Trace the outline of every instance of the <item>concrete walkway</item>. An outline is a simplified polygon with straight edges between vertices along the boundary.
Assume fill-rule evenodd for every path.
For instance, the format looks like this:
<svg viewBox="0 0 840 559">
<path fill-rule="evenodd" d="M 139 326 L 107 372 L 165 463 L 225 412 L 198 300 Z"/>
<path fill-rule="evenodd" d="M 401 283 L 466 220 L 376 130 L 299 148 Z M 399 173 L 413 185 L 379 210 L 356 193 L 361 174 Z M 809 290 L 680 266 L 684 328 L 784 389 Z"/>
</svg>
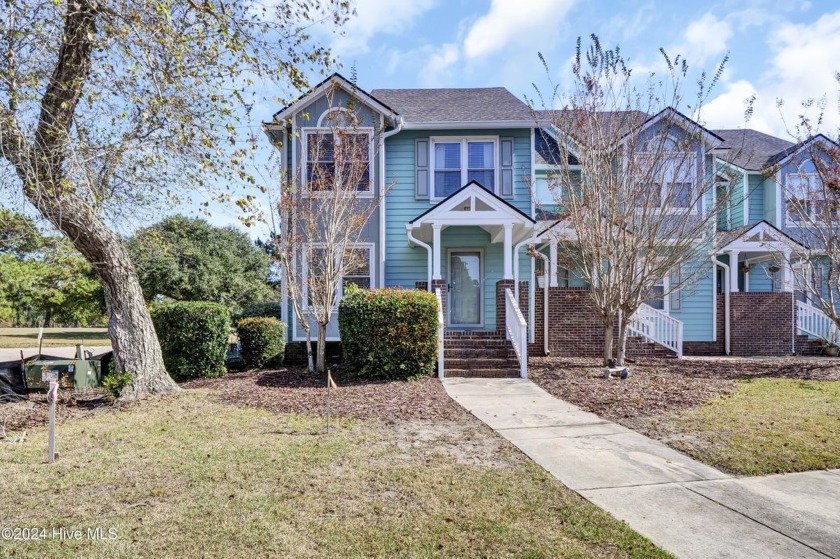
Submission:
<svg viewBox="0 0 840 559">
<path fill-rule="evenodd" d="M 621 520 L 657 544 L 681 558 L 840 558 L 840 469 L 751 478 L 735 478 L 699 462 L 661 443 L 553 397 L 527 379 L 473 379 L 453 378 L 442 381 L 450 396 L 573 490 Z"/>
</svg>

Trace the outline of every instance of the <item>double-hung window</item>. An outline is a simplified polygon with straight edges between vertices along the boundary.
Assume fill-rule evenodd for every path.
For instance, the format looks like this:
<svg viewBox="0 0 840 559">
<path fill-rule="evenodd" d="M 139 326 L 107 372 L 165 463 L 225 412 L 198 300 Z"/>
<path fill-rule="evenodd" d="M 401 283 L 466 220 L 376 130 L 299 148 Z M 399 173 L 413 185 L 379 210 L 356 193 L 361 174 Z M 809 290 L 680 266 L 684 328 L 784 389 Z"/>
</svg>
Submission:
<svg viewBox="0 0 840 559">
<path fill-rule="evenodd" d="M 327 251 L 319 244 L 306 245 L 306 257 L 303 263 L 303 276 L 304 298 L 310 308 L 320 300 L 324 299 L 323 292 L 330 282 L 327 278 L 343 271 L 337 287 L 336 305 L 343 296 L 346 286 L 352 283 L 362 289 L 370 289 L 373 285 L 373 245 L 359 244 L 347 249 L 342 265 L 343 270 L 339 270 L 339 263 L 336 257 L 331 264 L 327 259 Z"/>
<path fill-rule="evenodd" d="M 640 167 L 650 165 L 648 169 L 640 168 L 640 174 L 650 176 L 650 181 L 642 181 L 642 189 L 636 197 L 638 207 L 676 212 L 690 212 L 694 203 L 694 167 L 690 152 L 667 155 L 641 155 L 638 163 Z"/>
<path fill-rule="evenodd" d="M 470 182 L 475 181 L 491 192 L 496 192 L 497 172 L 497 138 L 433 138 L 431 147 L 434 173 L 433 199 L 442 199 L 454 193 Z"/>
<path fill-rule="evenodd" d="M 355 192 L 366 193 L 371 192 L 371 131 L 362 129 L 347 130 L 343 129 L 305 129 L 304 134 L 305 139 L 306 183 L 308 192 L 318 192 L 329 191 L 336 187 L 342 192 Z"/>
<path fill-rule="evenodd" d="M 837 211 L 831 200 L 826 200 L 822 182 L 818 175 L 813 173 L 796 173 L 786 175 L 786 211 L 788 222 L 803 222 L 826 221 L 830 219 L 828 212 Z"/>
</svg>

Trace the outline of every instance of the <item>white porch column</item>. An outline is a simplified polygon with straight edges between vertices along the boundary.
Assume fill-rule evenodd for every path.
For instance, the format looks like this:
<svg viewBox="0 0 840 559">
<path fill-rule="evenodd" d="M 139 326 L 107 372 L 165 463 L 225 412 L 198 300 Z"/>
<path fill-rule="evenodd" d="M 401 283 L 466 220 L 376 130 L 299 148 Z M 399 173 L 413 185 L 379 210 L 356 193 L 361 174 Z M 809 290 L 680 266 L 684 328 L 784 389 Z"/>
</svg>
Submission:
<svg viewBox="0 0 840 559">
<path fill-rule="evenodd" d="M 550 250 L 549 259 L 550 270 L 549 275 L 550 280 L 549 287 L 558 287 L 558 259 L 557 242 L 556 240 L 552 240 L 549 245 Z"/>
<path fill-rule="evenodd" d="M 433 235 L 433 246 L 432 279 L 437 280 L 442 279 L 441 274 L 441 225 L 436 223 L 432 223 Z"/>
<path fill-rule="evenodd" d="M 729 290 L 734 293 L 739 291 L 738 286 L 738 272 L 739 274 L 738 257 L 740 252 L 735 250 L 726 252 L 729 256 L 730 264 L 730 285 Z"/>
<path fill-rule="evenodd" d="M 503 260 L 504 264 L 504 274 L 503 279 L 508 280 L 513 279 L 512 250 L 512 232 L 513 224 L 506 224 L 504 227 L 504 256 Z"/>
<path fill-rule="evenodd" d="M 791 254 L 789 250 L 783 253 L 783 261 L 781 264 L 781 271 L 782 275 L 781 280 L 781 291 L 791 292 L 794 291 L 793 273 L 791 263 Z"/>
</svg>

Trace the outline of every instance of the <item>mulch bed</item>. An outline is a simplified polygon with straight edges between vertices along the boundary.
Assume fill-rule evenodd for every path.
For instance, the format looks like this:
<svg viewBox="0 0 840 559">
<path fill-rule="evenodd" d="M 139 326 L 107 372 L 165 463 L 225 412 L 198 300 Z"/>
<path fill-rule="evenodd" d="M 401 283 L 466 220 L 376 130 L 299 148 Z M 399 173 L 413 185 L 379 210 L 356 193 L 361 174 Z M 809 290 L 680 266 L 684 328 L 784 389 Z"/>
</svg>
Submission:
<svg viewBox="0 0 840 559">
<path fill-rule="evenodd" d="M 468 413 L 450 398 L 439 381 L 431 377 L 408 381 L 364 381 L 356 379 L 343 379 L 340 373 L 332 373 L 339 389 L 333 389 L 331 397 L 331 413 L 335 416 L 382 420 L 388 422 L 403 420 L 457 420 L 468 417 Z M 221 401 L 229 404 L 262 408 L 277 413 L 291 413 L 317 415 L 326 415 L 326 377 L 297 369 L 279 369 L 275 370 L 258 370 L 239 373 L 231 373 L 218 379 L 200 379 L 181 384 L 185 388 L 210 388 L 217 392 Z"/>
<path fill-rule="evenodd" d="M 0 439 L 13 439 L 23 434 L 26 430 L 43 426 L 48 424 L 49 410 L 46 394 L 33 393 L 24 398 L 18 397 L 3 396 L 0 400 Z M 83 397 L 75 397 L 68 391 L 61 391 L 59 395 L 59 399 L 56 405 L 56 421 L 60 423 L 69 419 L 85 416 L 98 410 L 108 407 L 112 404 L 104 394 L 94 394 Z"/>
<path fill-rule="evenodd" d="M 629 418 L 652 416 L 695 407 L 716 396 L 724 396 L 734 391 L 734 380 L 765 377 L 816 380 L 840 380 L 840 361 L 786 358 L 774 359 L 726 359 L 642 360 L 628 365 L 632 375 L 625 381 L 604 378 L 599 359 L 544 358 L 532 358 L 528 376 L 537 384 L 550 393 L 607 419 L 620 422 Z"/>
</svg>

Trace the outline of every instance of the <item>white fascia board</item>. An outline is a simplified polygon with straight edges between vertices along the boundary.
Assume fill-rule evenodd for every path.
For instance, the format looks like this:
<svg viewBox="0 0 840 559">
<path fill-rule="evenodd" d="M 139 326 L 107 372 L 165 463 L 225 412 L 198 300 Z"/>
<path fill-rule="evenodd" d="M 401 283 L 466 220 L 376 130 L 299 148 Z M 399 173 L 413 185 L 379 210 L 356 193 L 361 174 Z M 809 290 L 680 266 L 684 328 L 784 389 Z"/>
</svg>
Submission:
<svg viewBox="0 0 840 559">
<path fill-rule="evenodd" d="M 504 121 L 499 120 L 497 121 L 452 121 L 430 122 L 413 122 L 406 121 L 403 127 L 404 130 L 423 130 L 446 129 L 488 129 L 527 128 L 532 128 L 535 122 L 531 120 Z"/>
</svg>

